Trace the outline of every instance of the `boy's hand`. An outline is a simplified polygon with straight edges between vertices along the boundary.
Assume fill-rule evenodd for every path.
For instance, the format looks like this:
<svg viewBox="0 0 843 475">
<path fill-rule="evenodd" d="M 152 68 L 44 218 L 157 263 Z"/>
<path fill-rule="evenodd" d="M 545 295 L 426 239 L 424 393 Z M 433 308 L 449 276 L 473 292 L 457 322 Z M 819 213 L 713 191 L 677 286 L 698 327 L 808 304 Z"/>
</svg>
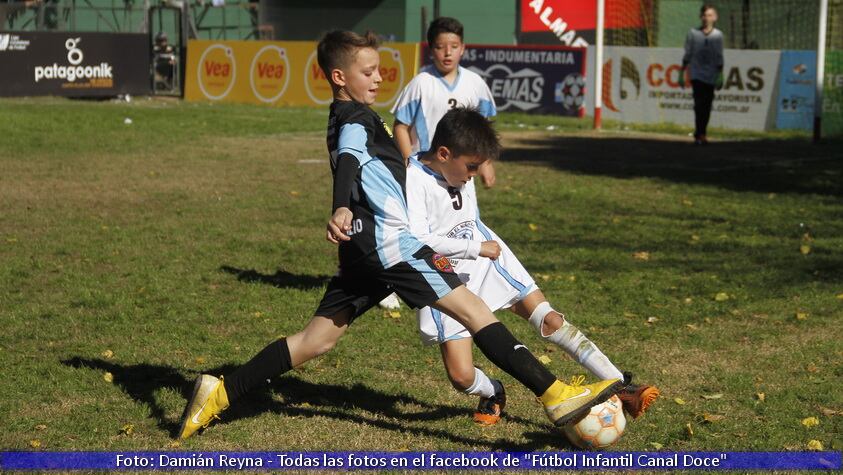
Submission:
<svg viewBox="0 0 843 475">
<path fill-rule="evenodd" d="M 496 175 L 494 167 L 491 161 L 486 161 L 479 166 L 478 171 L 482 181 L 486 188 L 490 188 L 493 187 L 496 181 Z"/>
<path fill-rule="evenodd" d="M 481 243 L 480 256 L 488 258 L 492 260 L 496 260 L 500 256 L 501 248 L 499 244 L 495 241 L 485 241 Z"/>
<path fill-rule="evenodd" d="M 327 225 L 327 234 L 326 239 L 334 244 L 338 244 L 342 241 L 349 241 L 352 239 L 345 233 L 351 229 L 353 214 L 348 208 L 342 207 L 336 210 Z"/>
</svg>

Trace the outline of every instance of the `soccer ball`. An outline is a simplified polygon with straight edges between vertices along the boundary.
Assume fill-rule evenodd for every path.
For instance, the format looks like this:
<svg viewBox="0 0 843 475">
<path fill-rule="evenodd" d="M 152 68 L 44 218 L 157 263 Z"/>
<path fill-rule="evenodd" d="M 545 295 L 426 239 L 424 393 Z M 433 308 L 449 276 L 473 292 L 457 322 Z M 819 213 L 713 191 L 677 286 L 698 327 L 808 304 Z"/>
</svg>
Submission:
<svg viewBox="0 0 843 475">
<path fill-rule="evenodd" d="M 624 432 L 626 423 L 621 401 L 616 395 L 608 400 L 591 408 L 587 416 L 575 424 L 569 424 L 563 428 L 563 432 L 572 444 L 584 449 L 600 449 L 608 447 L 618 441 Z"/>
<path fill-rule="evenodd" d="M 583 105 L 585 93 L 585 79 L 581 74 L 573 73 L 565 77 L 563 81 L 557 85 L 558 102 L 561 102 L 566 109 L 579 109 Z"/>
</svg>

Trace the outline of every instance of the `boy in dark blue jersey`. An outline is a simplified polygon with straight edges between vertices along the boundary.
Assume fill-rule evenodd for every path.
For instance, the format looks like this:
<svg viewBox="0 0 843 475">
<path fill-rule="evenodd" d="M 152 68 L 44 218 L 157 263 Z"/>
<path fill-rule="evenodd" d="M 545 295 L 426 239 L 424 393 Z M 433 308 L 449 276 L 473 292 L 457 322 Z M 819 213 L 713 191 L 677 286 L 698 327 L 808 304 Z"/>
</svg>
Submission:
<svg viewBox="0 0 843 475">
<path fill-rule="evenodd" d="M 453 317 L 470 331 L 476 344 L 490 361 L 530 389 L 541 401 L 550 420 L 557 426 L 568 424 L 621 389 L 622 382 L 616 379 L 580 386 L 567 385 L 556 379 L 494 316 L 482 300 L 467 290 L 455 273 L 448 259 L 423 244 L 410 233 L 405 189 L 406 163 L 385 124 L 369 106 L 374 103 L 380 81 L 378 43 L 372 32 L 363 36 L 347 31 L 336 31 L 326 34 L 318 45 L 318 62 L 332 86 L 334 96 L 328 124 L 328 146 L 333 177 L 333 214 L 327 226 L 327 239 L 339 245 L 339 271 L 331 280 L 315 315 L 302 332 L 272 342 L 248 362 L 224 378 L 201 374 L 197 379 L 192 396 L 185 409 L 179 437 L 186 438 L 209 424 L 231 403 L 256 386 L 330 350 L 352 321 L 393 291 L 414 308 L 431 306 Z M 494 131 L 477 138 L 472 155 L 486 159 L 497 155 L 499 147 Z M 477 167 L 466 160 L 462 172 L 466 181 L 477 173 Z"/>
</svg>

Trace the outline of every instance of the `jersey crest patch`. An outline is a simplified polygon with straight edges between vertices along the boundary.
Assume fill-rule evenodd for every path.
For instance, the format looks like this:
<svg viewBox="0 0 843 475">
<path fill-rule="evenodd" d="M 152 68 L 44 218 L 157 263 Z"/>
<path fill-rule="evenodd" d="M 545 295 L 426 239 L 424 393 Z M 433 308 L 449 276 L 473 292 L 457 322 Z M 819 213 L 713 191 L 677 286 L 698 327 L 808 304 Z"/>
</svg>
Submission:
<svg viewBox="0 0 843 475">
<path fill-rule="evenodd" d="M 454 273 L 454 270 L 448 258 L 439 254 L 435 254 L 431 257 L 436 268 L 441 272 Z"/>
</svg>

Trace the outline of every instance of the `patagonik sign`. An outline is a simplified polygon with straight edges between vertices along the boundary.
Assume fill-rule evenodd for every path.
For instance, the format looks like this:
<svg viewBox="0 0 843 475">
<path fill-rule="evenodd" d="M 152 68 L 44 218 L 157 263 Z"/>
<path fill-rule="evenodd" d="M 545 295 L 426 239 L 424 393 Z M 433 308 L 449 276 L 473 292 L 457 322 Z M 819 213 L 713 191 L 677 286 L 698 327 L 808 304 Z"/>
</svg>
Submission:
<svg viewBox="0 0 843 475">
<path fill-rule="evenodd" d="M 37 33 L 21 32 L 0 34 L 0 61 L 4 66 L 0 81 L 0 96 L 42 95 L 89 96 L 113 96 L 119 94 L 148 94 L 150 87 L 149 51 L 148 36 L 144 34 L 72 33 Z"/>
</svg>

